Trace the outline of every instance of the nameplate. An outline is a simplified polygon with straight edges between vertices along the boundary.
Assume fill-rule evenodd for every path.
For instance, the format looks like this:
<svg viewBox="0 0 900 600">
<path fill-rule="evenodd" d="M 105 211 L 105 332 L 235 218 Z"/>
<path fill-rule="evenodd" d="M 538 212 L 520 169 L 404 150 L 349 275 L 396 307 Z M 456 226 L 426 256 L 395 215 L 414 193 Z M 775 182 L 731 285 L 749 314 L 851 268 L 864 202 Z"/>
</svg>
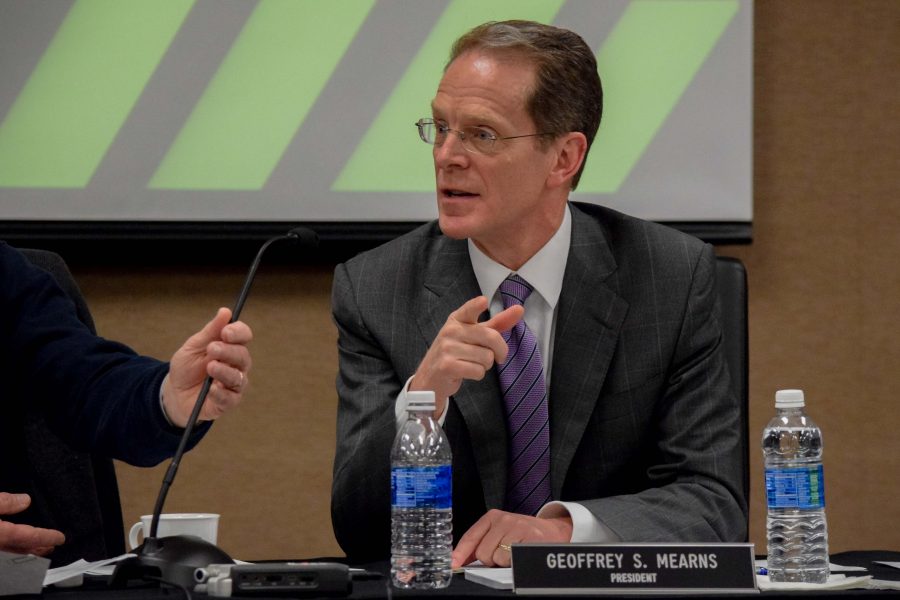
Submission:
<svg viewBox="0 0 900 600">
<path fill-rule="evenodd" d="M 513 544 L 511 552 L 514 591 L 519 594 L 660 594 L 757 593 L 752 544 L 588 544 L 575 543 L 566 545 L 534 544 Z"/>
</svg>

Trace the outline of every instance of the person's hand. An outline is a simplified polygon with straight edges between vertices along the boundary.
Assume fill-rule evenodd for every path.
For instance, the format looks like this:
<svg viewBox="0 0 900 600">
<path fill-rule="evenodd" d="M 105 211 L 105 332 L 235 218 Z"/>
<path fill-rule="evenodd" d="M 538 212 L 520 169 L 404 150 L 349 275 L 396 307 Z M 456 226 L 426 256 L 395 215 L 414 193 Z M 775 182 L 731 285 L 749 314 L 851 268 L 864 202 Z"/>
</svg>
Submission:
<svg viewBox="0 0 900 600">
<path fill-rule="evenodd" d="M 458 568 L 477 560 L 489 567 L 510 567 L 511 557 L 508 546 L 515 543 L 526 542 L 567 543 L 572 539 L 572 522 L 570 517 L 540 518 L 492 509 L 481 517 L 462 537 L 452 553 L 452 568 Z"/>
<path fill-rule="evenodd" d="M 479 323 L 478 318 L 488 307 L 487 297 L 480 296 L 470 300 L 450 314 L 419 366 L 408 389 L 412 391 L 431 390 L 435 392 L 436 407 L 435 414 L 439 415 L 443 413 L 447 399 L 459 389 L 464 379 L 481 380 L 495 362 L 503 362 L 506 358 L 508 347 L 501 334 L 514 326 L 523 317 L 524 309 L 521 305 L 514 305 L 484 322 Z"/>
<path fill-rule="evenodd" d="M 18 524 L 0 520 L 0 550 L 20 554 L 26 554 L 45 555 L 50 553 L 54 547 L 65 543 L 65 537 L 62 532 L 54 530 L 34 527 L 30 525 Z M 26 494 L 13 494 L 0 492 L 0 515 L 16 514 L 26 509 L 31 504 L 31 498 Z"/>
<path fill-rule="evenodd" d="M 192 411 L 202 385 L 207 375 L 214 379 L 199 416 L 200 420 L 213 420 L 240 402 L 248 381 L 247 376 L 251 366 L 251 358 L 247 346 L 252 339 L 252 332 L 248 325 L 240 321 L 229 324 L 232 312 L 226 308 L 220 308 L 215 316 L 202 330 L 190 337 L 172 357 L 168 376 L 163 391 L 163 402 L 166 413 L 173 424 L 184 428 Z"/>
</svg>

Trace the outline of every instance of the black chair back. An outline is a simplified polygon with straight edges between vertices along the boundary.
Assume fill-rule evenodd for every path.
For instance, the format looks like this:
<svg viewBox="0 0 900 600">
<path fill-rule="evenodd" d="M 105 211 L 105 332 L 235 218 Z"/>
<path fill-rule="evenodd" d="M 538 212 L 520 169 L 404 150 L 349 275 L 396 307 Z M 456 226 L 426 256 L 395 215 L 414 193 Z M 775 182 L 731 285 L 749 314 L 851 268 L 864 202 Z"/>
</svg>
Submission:
<svg viewBox="0 0 900 600">
<path fill-rule="evenodd" d="M 740 417 L 743 454 L 743 491 L 744 497 L 749 507 L 750 485 L 749 423 L 749 401 L 748 368 L 749 361 L 748 328 L 747 281 L 746 269 L 740 260 L 727 257 L 717 257 L 717 269 L 716 278 L 722 318 L 724 348 L 734 392 L 739 401 L 741 413 Z"/>
<path fill-rule="evenodd" d="M 125 551 L 122 512 L 114 465 L 111 459 L 73 450 L 48 426 L 39 413 L 28 412 L 23 425 L 26 458 L 32 483 L 32 506 L 33 518 L 45 526 L 61 530 L 66 536 L 66 543 L 52 554 L 54 566 L 63 565 L 78 559 L 96 560 L 121 554 Z M 95 334 L 95 325 L 85 300 L 65 262 L 58 254 L 46 250 L 20 249 L 32 264 L 50 273 L 73 302 L 79 319 Z"/>
</svg>

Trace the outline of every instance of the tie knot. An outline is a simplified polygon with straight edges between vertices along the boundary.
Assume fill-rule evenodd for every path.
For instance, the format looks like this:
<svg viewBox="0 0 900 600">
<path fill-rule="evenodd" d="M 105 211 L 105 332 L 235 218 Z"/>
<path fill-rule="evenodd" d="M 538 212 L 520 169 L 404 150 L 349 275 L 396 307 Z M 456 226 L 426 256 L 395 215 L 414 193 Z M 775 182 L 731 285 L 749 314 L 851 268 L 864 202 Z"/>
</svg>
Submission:
<svg viewBox="0 0 900 600">
<path fill-rule="evenodd" d="M 533 290 L 532 286 L 526 281 L 516 274 L 512 274 L 501 283 L 500 288 L 502 302 L 505 309 L 515 304 L 524 305 L 524 303 Z"/>
</svg>

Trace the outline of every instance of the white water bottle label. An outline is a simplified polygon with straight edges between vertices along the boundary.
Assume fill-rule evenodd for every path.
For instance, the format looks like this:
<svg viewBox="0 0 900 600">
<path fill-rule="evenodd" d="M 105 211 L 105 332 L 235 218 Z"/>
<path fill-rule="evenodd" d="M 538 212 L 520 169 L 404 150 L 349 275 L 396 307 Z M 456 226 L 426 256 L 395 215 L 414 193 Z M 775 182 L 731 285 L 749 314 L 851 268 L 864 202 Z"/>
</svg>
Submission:
<svg viewBox="0 0 900 600">
<path fill-rule="evenodd" d="M 815 466 L 782 468 L 769 468 L 765 469 L 766 492 L 768 507 L 773 508 L 821 509 L 825 507 L 824 496 L 824 485 L 823 468 L 821 464 Z"/>
<path fill-rule="evenodd" d="M 451 508 L 452 485 L 451 470 L 451 465 L 441 465 L 439 466 L 410 466 L 392 467 L 391 475 L 392 493 L 392 508 L 423 508 L 446 509 Z"/>
</svg>

